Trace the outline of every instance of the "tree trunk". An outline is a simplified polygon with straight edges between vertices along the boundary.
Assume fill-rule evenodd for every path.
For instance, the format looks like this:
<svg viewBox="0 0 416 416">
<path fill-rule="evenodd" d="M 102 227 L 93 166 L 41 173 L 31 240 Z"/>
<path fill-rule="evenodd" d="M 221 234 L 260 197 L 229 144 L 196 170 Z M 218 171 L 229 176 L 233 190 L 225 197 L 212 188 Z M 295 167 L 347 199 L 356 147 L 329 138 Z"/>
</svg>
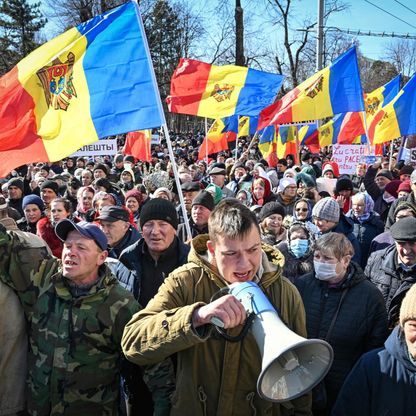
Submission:
<svg viewBox="0 0 416 416">
<path fill-rule="evenodd" d="M 245 66 L 246 65 L 244 53 L 244 30 L 243 15 L 243 11 L 240 0 L 236 0 L 235 14 L 236 32 L 236 46 L 235 65 Z"/>
</svg>

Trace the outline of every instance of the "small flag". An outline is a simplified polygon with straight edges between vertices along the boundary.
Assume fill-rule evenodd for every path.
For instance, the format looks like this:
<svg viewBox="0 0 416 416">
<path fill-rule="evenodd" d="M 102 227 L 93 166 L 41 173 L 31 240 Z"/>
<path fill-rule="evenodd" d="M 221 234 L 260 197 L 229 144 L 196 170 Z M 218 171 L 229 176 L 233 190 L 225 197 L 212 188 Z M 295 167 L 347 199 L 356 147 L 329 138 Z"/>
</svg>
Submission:
<svg viewBox="0 0 416 416">
<path fill-rule="evenodd" d="M 337 58 L 330 66 L 318 72 L 285 95 L 283 98 L 261 111 L 258 129 L 261 129 L 268 125 L 285 124 L 326 118 L 340 113 L 364 111 L 363 95 L 359 73 L 355 46 Z"/>
<path fill-rule="evenodd" d="M 151 142 L 152 134 L 150 129 L 148 130 L 139 131 L 133 132 L 129 132 L 126 137 L 126 141 L 123 150 L 123 154 L 128 155 L 132 155 L 138 160 L 149 162 L 151 161 Z"/>
</svg>

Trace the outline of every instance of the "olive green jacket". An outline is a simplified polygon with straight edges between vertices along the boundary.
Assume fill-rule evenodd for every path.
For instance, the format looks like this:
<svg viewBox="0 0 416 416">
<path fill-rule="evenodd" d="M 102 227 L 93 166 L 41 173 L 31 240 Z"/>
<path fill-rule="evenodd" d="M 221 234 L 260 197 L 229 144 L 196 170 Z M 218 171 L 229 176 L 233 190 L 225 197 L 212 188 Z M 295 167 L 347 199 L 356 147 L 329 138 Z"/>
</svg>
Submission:
<svg viewBox="0 0 416 416">
<path fill-rule="evenodd" d="M 132 294 L 123 289 L 107 267 L 103 265 L 100 271 L 101 278 L 89 291 L 85 296 L 74 298 L 60 272 L 60 262 L 34 243 L 29 244 L 24 234 L 6 230 L 0 225 L 0 279 L 16 292 L 22 304 L 29 327 L 28 380 L 28 410 L 30 414 L 38 416 L 49 415 L 81 415 L 98 416 L 118 414 L 121 349 L 121 338 L 125 324 L 140 309 Z"/>
<path fill-rule="evenodd" d="M 174 353 L 178 352 L 176 391 L 172 400 L 171 415 L 225 415 L 310 415 L 311 396 L 309 394 L 284 404 L 274 404 L 260 398 L 256 390 L 256 382 L 261 370 L 261 357 L 253 336 L 249 333 L 242 342 L 230 343 L 217 336 L 211 324 L 197 330 L 191 325 L 192 314 L 195 309 L 210 302 L 211 297 L 220 289 L 227 285 L 213 269 L 206 257 L 206 247 L 207 235 L 196 236 L 192 243 L 192 248 L 188 258 L 189 263 L 173 271 L 160 288 L 157 294 L 145 309 L 136 314 L 126 326 L 122 341 L 123 352 L 129 360 L 140 365 L 146 365 L 158 362 Z M 267 245 L 263 245 L 263 264 L 264 271 L 259 284 L 280 313 L 287 326 L 300 335 L 306 338 L 305 315 L 302 301 L 296 288 L 286 279 L 281 276 L 284 259 L 280 252 Z M 228 333 L 235 336 L 242 328 L 235 328 Z M 280 339 L 276 333 L 276 343 Z"/>
</svg>

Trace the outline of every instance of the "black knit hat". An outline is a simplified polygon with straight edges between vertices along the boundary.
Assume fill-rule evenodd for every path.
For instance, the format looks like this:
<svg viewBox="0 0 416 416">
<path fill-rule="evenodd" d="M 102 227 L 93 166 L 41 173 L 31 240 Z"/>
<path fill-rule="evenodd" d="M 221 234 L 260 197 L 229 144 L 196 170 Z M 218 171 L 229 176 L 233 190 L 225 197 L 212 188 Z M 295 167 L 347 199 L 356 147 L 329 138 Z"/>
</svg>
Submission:
<svg viewBox="0 0 416 416">
<path fill-rule="evenodd" d="M 192 207 L 196 205 L 200 205 L 205 207 L 206 208 L 212 212 L 215 206 L 213 196 L 207 191 L 202 190 L 204 191 L 199 192 L 193 200 L 192 203 Z"/>
<path fill-rule="evenodd" d="M 57 196 L 59 192 L 59 187 L 58 183 L 51 180 L 46 180 L 40 185 L 40 189 L 42 190 L 46 188 L 54 191 Z"/>
<path fill-rule="evenodd" d="M 13 178 L 8 181 L 8 187 L 10 186 L 14 186 L 18 188 L 23 192 L 24 190 L 24 184 L 22 179 L 17 178 Z"/>
<path fill-rule="evenodd" d="M 270 202 L 266 203 L 261 209 L 259 214 L 258 215 L 259 221 L 261 222 L 268 217 L 274 214 L 278 214 L 282 216 L 283 218 L 285 215 L 285 209 L 280 203 L 273 201 Z"/>
<path fill-rule="evenodd" d="M 337 180 L 335 188 L 336 192 L 345 191 L 349 190 L 352 191 L 353 189 L 353 185 L 352 181 L 348 178 L 343 177 L 345 178 L 340 178 Z"/>
<path fill-rule="evenodd" d="M 167 222 L 172 225 L 173 229 L 178 229 L 178 217 L 177 212 L 173 203 L 165 199 L 160 198 L 152 199 L 144 205 L 140 214 L 140 227 L 142 228 L 144 224 L 148 221 L 153 220 L 162 220 Z"/>
<path fill-rule="evenodd" d="M 98 163 L 94 165 L 93 171 L 100 169 L 101 170 L 107 175 L 108 175 L 108 169 L 107 165 L 106 165 L 103 163 Z"/>
</svg>

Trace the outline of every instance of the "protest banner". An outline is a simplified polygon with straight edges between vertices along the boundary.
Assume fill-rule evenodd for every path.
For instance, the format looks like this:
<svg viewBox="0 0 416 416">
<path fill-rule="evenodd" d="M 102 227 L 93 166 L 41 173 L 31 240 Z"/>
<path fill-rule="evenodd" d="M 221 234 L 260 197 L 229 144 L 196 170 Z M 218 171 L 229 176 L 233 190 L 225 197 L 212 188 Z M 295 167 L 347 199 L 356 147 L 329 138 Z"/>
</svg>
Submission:
<svg viewBox="0 0 416 416">
<path fill-rule="evenodd" d="M 101 156 L 105 155 L 110 156 L 114 156 L 117 152 L 117 139 L 103 139 L 105 140 L 100 140 L 92 144 L 86 145 L 81 148 L 70 156 L 71 157 L 97 156 Z"/>
<path fill-rule="evenodd" d="M 332 157 L 333 161 L 337 162 L 341 174 L 351 174 L 355 173 L 357 164 L 361 162 L 362 158 L 368 154 L 368 150 L 366 145 L 348 145 L 334 144 L 332 147 L 333 152 Z"/>
</svg>

